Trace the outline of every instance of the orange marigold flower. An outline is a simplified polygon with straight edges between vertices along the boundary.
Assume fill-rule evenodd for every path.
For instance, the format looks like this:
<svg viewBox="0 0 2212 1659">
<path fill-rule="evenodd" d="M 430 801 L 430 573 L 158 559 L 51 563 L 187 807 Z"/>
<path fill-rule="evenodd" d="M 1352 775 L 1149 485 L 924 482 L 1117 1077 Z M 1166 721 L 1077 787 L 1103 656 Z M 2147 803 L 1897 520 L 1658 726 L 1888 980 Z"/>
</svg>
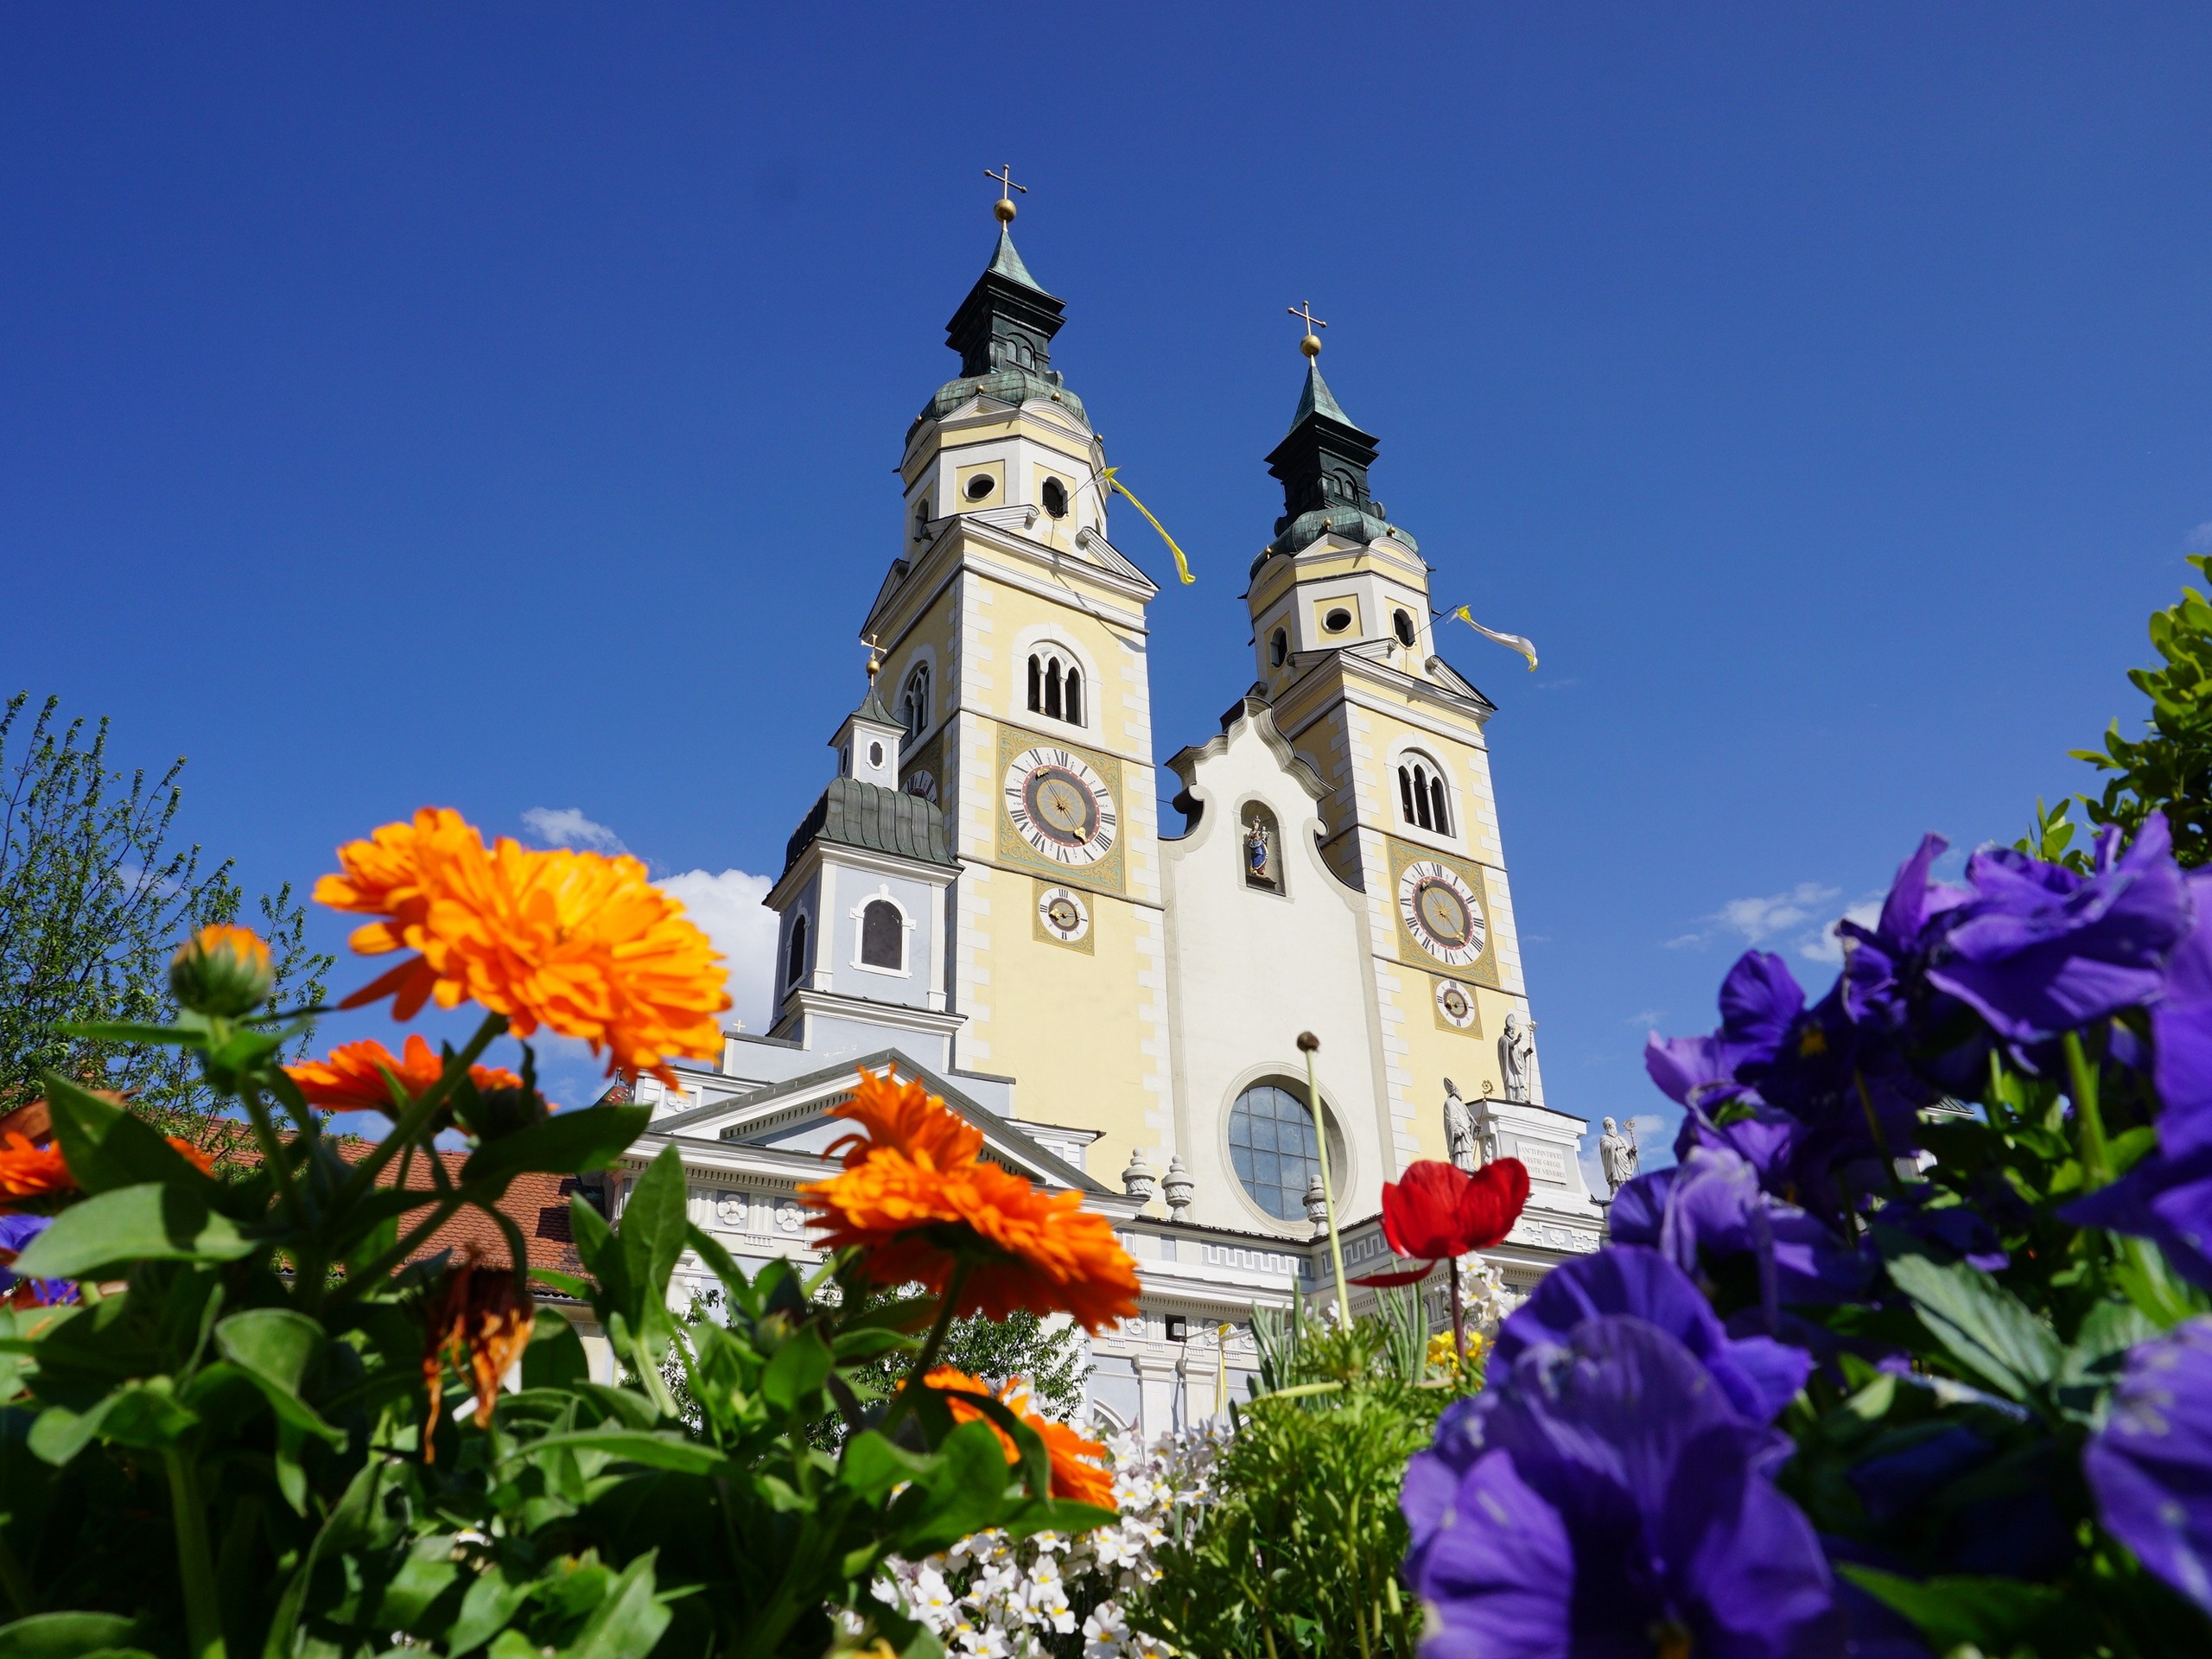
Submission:
<svg viewBox="0 0 2212 1659">
<path fill-rule="evenodd" d="M 996 1398 L 1044 1440 L 1051 1463 L 1051 1496 L 1113 1509 L 1112 1476 L 1106 1465 L 1107 1448 L 1065 1424 L 1051 1421 L 1031 1408 L 1029 1392 L 1020 1378 L 1012 1378 L 995 1392 L 982 1380 L 946 1365 L 933 1369 L 923 1381 L 943 1395 L 957 1424 L 986 1419 L 982 1412 L 961 1401 L 963 1393 Z M 1011 1465 L 1019 1462 L 1019 1452 L 1010 1435 L 995 1422 L 992 1427 Z"/>
<path fill-rule="evenodd" d="M 541 1025 L 607 1053 L 609 1072 L 650 1072 L 677 1086 L 668 1056 L 713 1058 L 721 1049 L 719 1014 L 731 1006 L 720 957 L 677 900 L 653 887 L 638 859 L 565 849 L 536 850 L 503 836 L 487 849 L 479 831 L 451 810 L 423 808 L 410 823 L 389 824 L 338 850 L 343 870 L 318 882 L 315 899 L 334 908 L 383 918 L 355 930 L 350 944 L 365 956 L 410 950 L 416 954 L 344 1001 L 348 1007 L 393 995 L 395 1017 L 410 1019 L 429 999 L 448 1008 L 469 1000 L 506 1017 L 517 1035 L 527 1038 Z"/>
<path fill-rule="evenodd" d="M 433 1086 L 442 1074 L 444 1061 L 419 1034 L 410 1034 L 404 1046 L 404 1058 L 396 1056 L 373 1038 L 337 1046 L 323 1059 L 288 1065 L 285 1069 L 309 1103 L 342 1110 L 372 1109 L 394 1115 L 391 1080 L 396 1080 L 408 1098 L 417 1098 Z M 503 1068 L 473 1065 L 468 1075 L 479 1090 L 522 1087 L 522 1078 Z"/>
<path fill-rule="evenodd" d="M 20 1134 L 0 1135 L 0 1212 L 17 1201 L 76 1190 L 77 1184 L 58 1145 L 39 1146 Z"/>
<path fill-rule="evenodd" d="M 950 1287 L 957 1266 L 966 1264 L 955 1313 L 1002 1319 L 1018 1309 L 1071 1313 L 1095 1334 L 1138 1309 L 1136 1268 L 1103 1216 L 1084 1211 L 1077 1192 L 1042 1192 L 1028 1179 L 976 1157 L 981 1135 L 936 1098 L 925 1098 L 926 1111 L 900 1104 L 891 1116 L 879 1091 L 846 1114 L 872 1131 L 866 1145 L 845 1152 L 845 1173 L 797 1189 L 801 1201 L 815 1211 L 826 1249 L 861 1248 L 862 1273 L 879 1286 L 918 1282 L 941 1296 Z M 870 1113 L 884 1116 L 884 1139 L 875 1139 Z"/>
<path fill-rule="evenodd" d="M 452 1270 L 428 1309 L 423 1368 L 429 1407 L 422 1442 L 426 1464 L 433 1459 L 433 1433 L 442 1411 L 443 1369 L 448 1363 L 475 1388 L 474 1422 L 480 1429 L 489 1427 L 503 1378 L 527 1346 L 534 1325 L 534 1307 L 525 1291 L 518 1294 L 512 1273 L 467 1262 Z"/>
<path fill-rule="evenodd" d="M 203 1174 L 213 1175 L 213 1157 L 181 1137 L 171 1136 L 167 1138 L 168 1144 L 188 1161 L 194 1165 Z"/>
<path fill-rule="evenodd" d="M 982 1148 L 982 1133 L 915 1082 L 897 1083 L 890 1068 L 879 1076 L 861 1069 L 858 1085 L 850 1097 L 830 1109 L 828 1115 L 855 1122 L 861 1132 L 842 1137 L 828 1148 L 827 1156 L 842 1157 L 848 1169 L 861 1164 L 874 1147 L 892 1147 L 935 1168 L 947 1169 L 975 1160 Z"/>
</svg>

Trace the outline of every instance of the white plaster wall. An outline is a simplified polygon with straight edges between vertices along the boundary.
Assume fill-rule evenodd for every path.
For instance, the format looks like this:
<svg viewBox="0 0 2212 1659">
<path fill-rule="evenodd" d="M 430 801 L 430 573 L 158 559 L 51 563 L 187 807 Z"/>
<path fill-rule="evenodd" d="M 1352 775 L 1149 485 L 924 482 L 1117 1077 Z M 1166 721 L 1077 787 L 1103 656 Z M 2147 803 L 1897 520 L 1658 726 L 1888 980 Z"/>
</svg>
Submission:
<svg viewBox="0 0 2212 1659">
<path fill-rule="evenodd" d="M 1309 1029 L 1321 1039 L 1318 1068 L 1323 1095 L 1350 1147 L 1351 1170 L 1338 1176 L 1343 1217 L 1378 1209 L 1381 1183 L 1395 1173 L 1389 1119 L 1376 1095 L 1369 1015 L 1364 899 L 1337 881 L 1315 849 L 1316 804 L 1306 785 L 1245 717 L 1195 762 L 1189 792 L 1205 807 L 1198 827 L 1183 839 L 1161 842 L 1177 1109 L 1176 1147 L 1196 1181 L 1192 1221 L 1304 1239 L 1307 1225 L 1276 1224 L 1245 1196 L 1226 1155 L 1226 1118 L 1236 1093 L 1267 1072 L 1300 1081 L 1304 1077 L 1296 1035 Z M 1263 801 L 1281 825 L 1287 892 L 1279 895 L 1249 887 L 1243 878 L 1242 810 L 1251 800 Z"/>
</svg>

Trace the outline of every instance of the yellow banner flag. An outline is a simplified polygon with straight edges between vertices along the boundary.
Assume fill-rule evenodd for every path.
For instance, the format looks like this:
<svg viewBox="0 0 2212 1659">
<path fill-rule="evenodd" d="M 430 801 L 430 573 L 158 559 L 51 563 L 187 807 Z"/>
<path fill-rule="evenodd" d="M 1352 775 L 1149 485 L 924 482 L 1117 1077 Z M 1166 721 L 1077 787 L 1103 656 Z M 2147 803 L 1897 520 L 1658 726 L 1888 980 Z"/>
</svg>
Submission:
<svg viewBox="0 0 2212 1659">
<path fill-rule="evenodd" d="M 1120 493 L 1130 501 L 1161 537 L 1173 555 L 1181 582 L 1188 586 L 1195 582 L 1183 551 L 1148 509 L 1116 477 L 1118 468 L 1107 467 L 1099 474 L 1098 481 L 1109 490 Z"/>
</svg>

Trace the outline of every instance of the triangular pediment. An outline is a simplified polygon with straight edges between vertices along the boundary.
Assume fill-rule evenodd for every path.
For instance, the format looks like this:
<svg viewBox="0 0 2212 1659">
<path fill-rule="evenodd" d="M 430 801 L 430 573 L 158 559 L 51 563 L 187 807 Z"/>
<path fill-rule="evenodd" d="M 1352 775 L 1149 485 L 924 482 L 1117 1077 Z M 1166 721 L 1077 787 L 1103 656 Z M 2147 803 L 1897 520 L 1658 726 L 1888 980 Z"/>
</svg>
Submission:
<svg viewBox="0 0 2212 1659">
<path fill-rule="evenodd" d="M 848 1122 L 830 1116 L 830 1109 L 850 1096 L 860 1068 L 878 1075 L 889 1069 L 899 1080 L 916 1082 L 982 1132 L 986 1158 L 1046 1186 L 1071 1188 L 1089 1194 L 1109 1194 L 1111 1191 L 1029 1136 L 1019 1125 L 974 1101 L 951 1082 L 896 1049 L 887 1049 L 854 1061 L 841 1061 L 823 1070 L 733 1099 L 702 1106 L 655 1122 L 648 1133 L 666 1137 L 757 1147 L 783 1153 L 823 1157 L 830 1145 L 852 1129 Z"/>
</svg>

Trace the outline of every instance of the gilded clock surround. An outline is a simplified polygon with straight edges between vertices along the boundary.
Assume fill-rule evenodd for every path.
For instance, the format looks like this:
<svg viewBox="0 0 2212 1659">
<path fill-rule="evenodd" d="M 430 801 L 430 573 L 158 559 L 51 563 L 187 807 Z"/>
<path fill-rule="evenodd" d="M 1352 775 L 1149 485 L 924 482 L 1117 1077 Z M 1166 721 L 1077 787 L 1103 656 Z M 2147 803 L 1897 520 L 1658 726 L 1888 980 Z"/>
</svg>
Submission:
<svg viewBox="0 0 2212 1659">
<path fill-rule="evenodd" d="M 1408 927 L 1396 898 L 1407 868 L 1416 862 L 1439 865 L 1459 878 L 1480 905 L 1484 925 L 1483 946 L 1479 955 L 1466 963 L 1448 964 L 1447 976 L 1463 983 L 1493 989 L 1502 988 L 1496 958 L 1497 930 L 1492 914 L 1492 901 L 1482 867 L 1468 860 L 1386 837 L 1389 873 L 1389 898 L 1402 960 L 1433 976 L 1442 964 Z"/>
<path fill-rule="evenodd" d="M 998 729 L 997 765 L 993 775 L 994 792 L 1000 798 L 995 809 L 996 858 L 1000 862 L 1051 877 L 1058 883 L 1116 895 L 1125 893 L 1127 808 L 1122 764 L 1116 758 L 1069 741 L 1062 735 L 1002 725 Z M 1039 853 L 1022 836 L 1007 812 L 1001 784 L 1016 756 L 1031 748 L 1057 749 L 1076 758 L 1105 784 L 1117 819 L 1110 848 L 1090 864 L 1066 863 Z"/>
</svg>

